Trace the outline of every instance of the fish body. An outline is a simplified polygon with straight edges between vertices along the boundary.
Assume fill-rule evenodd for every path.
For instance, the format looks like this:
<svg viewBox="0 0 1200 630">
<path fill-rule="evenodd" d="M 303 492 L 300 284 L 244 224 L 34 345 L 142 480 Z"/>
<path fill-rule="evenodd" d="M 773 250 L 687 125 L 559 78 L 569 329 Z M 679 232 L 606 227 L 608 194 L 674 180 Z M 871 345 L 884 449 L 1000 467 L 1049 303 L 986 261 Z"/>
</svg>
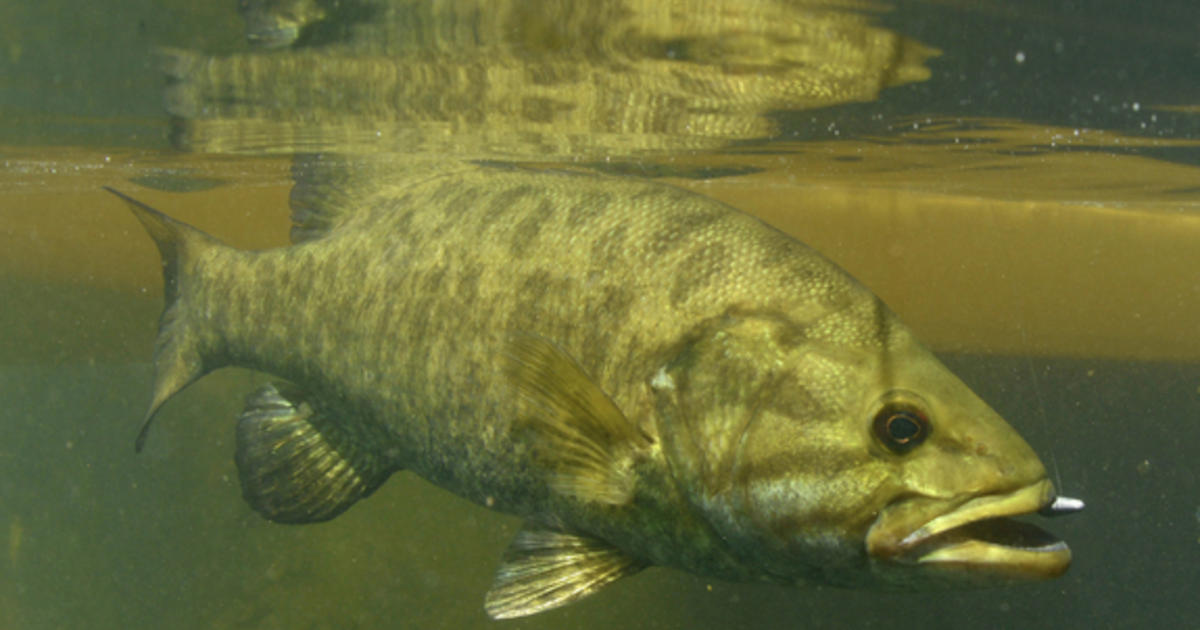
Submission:
<svg viewBox="0 0 1200 630">
<path fill-rule="evenodd" d="M 185 150 L 206 153 L 310 153 L 314 152 L 423 154 L 474 159 L 615 159 L 727 146 L 731 141 L 767 137 L 778 131 L 776 112 L 874 100 L 884 89 L 930 78 L 927 62 L 938 51 L 877 25 L 858 3 L 725 0 L 442 0 L 241 0 L 248 36 L 261 47 L 286 47 L 215 56 L 173 49 L 160 51 L 167 84 L 164 104 L 173 117 L 172 142 Z"/>
<path fill-rule="evenodd" d="M 326 11 L 317 0 L 238 0 L 238 10 L 245 23 L 245 33 L 247 41 L 252 45 L 267 49 L 287 47 L 297 42 L 305 29 L 327 18 Z"/>
<path fill-rule="evenodd" d="M 485 606 L 494 617 L 522 616 L 567 603 L 647 566 L 660 565 L 733 580 L 912 586 L 1054 576 L 1066 569 L 1070 556 L 1065 544 L 1034 528 L 1001 519 L 1049 507 L 1055 498 L 1041 462 L 1015 431 L 933 357 L 871 292 L 806 245 L 722 203 L 672 187 L 630 179 L 477 165 L 451 165 L 390 177 L 300 177 L 292 195 L 294 246 L 259 252 L 240 252 L 126 197 L 163 252 L 167 303 L 156 353 L 156 387 L 146 424 L 169 397 L 207 372 L 229 364 L 258 369 L 287 381 L 252 394 L 238 423 L 237 459 L 244 497 L 264 517 L 298 524 L 332 518 L 403 469 L 478 503 L 528 519 L 506 553 Z"/>
</svg>

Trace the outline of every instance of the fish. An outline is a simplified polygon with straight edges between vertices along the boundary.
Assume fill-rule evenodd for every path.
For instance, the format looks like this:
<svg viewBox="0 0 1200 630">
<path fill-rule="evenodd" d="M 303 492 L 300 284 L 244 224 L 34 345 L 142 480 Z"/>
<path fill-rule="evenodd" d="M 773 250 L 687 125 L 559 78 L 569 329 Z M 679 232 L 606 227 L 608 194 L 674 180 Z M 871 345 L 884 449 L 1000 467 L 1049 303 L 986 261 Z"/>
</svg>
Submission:
<svg viewBox="0 0 1200 630">
<path fill-rule="evenodd" d="M 662 183 L 609 175 L 477 163 L 401 168 L 389 175 L 317 155 L 297 159 L 290 246 L 254 252 L 235 249 L 114 189 L 153 238 L 163 258 L 165 308 L 155 350 L 153 396 L 135 447 L 142 450 L 152 421 L 167 400 L 208 372 L 228 365 L 252 368 L 281 379 L 250 394 L 236 424 L 236 461 L 243 498 L 259 514 L 278 523 L 302 524 L 332 519 L 375 491 L 393 474 L 405 470 L 483 506 L 525 519 L 503 556 L 483 606 L 492 618 L 521 617 L 562 606 L 653 565 L 725 580 L 908 589 L 996 585 L 1054 577 L 1066 572 L 1072 556 L 1066 542 L 1015 516 L 1075 513 L 1083 502 L 1057 494 L 1040 459 L 1021 436 L 924 347 L 876 295 L 814 249 L 730 205 Z"/>
<path fill-rule="evenodd" d="M 284 48 L 292 45 L 302 38 L 304 31 L 329 18 L 326 10 L 318 0 L 238 0 L 238 11 L 245 23 L 245 35 L 247 42 L 253 46 L 268 49 Z"/>
<path fill-rule="evenodd" d="M 172 118 L 170 142 L 185 151 L 213 154 L 376 153 L 454 155 L 462 159 L 607 160 L 717 148 L 781 133 L 778 113 L 875 100 L 885 89 L 928 80 L 933 73 L 926 63 L 941 51 L 883 27 L 858 1 L 629 0 L 242 0 L 241 8 L 254 50 L 215 55 L 167 47 L 157 51 L 166 86 L 163 104 Z"/>
</svg>

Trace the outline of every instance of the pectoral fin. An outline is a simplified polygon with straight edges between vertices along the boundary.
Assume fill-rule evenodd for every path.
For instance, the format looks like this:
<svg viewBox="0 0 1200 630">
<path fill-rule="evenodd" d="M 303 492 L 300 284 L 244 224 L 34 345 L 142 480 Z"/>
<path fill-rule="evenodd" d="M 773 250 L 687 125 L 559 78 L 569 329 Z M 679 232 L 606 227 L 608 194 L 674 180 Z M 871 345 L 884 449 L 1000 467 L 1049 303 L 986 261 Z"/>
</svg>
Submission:
<svg viewBox="0 0 1200 630">
<path fill-rule="evenodd" d="M 500 619 L 526 616 L 573 602 L 597 591 L 613 581 L 640 571 L 646 566 L 605 542 L 586 536 L 570 534 L 529 522 L 516 536 L 506 551 L 492 587 L 486 596 L 485 609 L 491 618 Z"/>
<path fill-rule="evenodd" d="M 238 421 L 236 458 L 244 499 L 266 519 L 282 523 L 305 523 L 329 520 L 347 509 L 356 501 L 367 496 L 382 484 L 394 469 L 345 428 L 325 417 L 304 401 L 299 392 L 283 386 L 268 385 L 249 396 L 246 407 Z"/>
<path fill-rule="evenodd" d="M 634 479 L 632 465 L 635 452 L 651 445 L 651 439 L 624 416 L 614 403 L 584 372 L 572 359 L 544 338 L 522 333 L 512 340 L 509 347 L 507 375 L 529 403 L 528 414 L 519 420 L 537 433 L 537 455 L 553 472 L 551 483 L 555 490 L 582 500 L 619 505 L 627 503 L 633 494 Z"/>
</svg>

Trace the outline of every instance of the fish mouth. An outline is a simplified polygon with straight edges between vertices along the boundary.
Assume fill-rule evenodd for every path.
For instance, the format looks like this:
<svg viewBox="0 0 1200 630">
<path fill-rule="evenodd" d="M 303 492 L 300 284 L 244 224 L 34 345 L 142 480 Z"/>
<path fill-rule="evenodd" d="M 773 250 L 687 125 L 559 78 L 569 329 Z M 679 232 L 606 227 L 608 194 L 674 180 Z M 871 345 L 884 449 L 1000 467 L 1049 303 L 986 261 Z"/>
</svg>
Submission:
<svg viewBox="0 0 1200 630">
<path fill-rule="evenodd" d="M 1066 543 L 1036 526 L 1013 518 L 1038 513 L 1051 516 L 1081 510 L 1083 502 L 1056 496 L 1049 481 L 1044 480 L 1005 494 L 989 494 L 969 499 L 947 512 L 945 502 L 915 501 L 885 511 L 867 535 L 868 553 L 874 558 L 940 572 L 962 574 L 966 577 L 1007 581 L 1053 578 L 1063 574 L 1070 565 L 1071 553 Z"/>
</svg>

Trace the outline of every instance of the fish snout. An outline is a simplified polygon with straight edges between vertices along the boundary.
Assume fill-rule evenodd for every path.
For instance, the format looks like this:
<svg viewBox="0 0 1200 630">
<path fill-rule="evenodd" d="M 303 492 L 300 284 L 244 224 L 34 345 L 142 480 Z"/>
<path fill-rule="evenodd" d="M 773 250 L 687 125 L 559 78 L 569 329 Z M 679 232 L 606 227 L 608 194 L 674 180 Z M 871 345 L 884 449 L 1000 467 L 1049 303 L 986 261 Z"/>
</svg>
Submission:
<svg viewBox="0 0 1200 630">
<path fill-rule="evenodd" d="M 900 502 L 886 507 L 867 535 L 867 553 L 876 561 L 895 566 L 906 566 L 938 577 L 984 584 L 1056 577 L 1067 571 L 1072 556 L 1065 542 L 1031 524 L 1014 518 L 1035 514 L 1051 516 L 1076 512 L 1082 509 L 1082 500 L 1055 496 L 1050 481 L 1044 479 L 1009 493 L 980 495 L 963 501 L 942 501 L 922 497 Z"/>
</svg>

